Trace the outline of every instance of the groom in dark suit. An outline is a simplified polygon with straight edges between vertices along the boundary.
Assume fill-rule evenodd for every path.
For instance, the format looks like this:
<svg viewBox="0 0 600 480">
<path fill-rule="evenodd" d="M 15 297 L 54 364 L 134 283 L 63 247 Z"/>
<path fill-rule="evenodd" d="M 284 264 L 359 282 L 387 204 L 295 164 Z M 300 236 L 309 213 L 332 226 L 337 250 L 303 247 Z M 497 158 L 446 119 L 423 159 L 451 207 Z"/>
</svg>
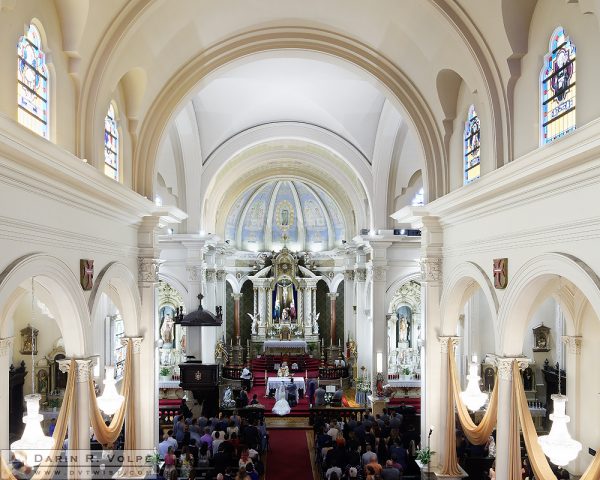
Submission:
<svg viewBox="0 0 600 480">
<path fill-rule="evenodd" d="M 288 402 L 291 408 L 292 407 L 297 405 L 297 392 L 298 388 L 296 384 L 294 383 L 294 379 L 290 377 L 290 384 L 286 387 Z"/>
</svg>

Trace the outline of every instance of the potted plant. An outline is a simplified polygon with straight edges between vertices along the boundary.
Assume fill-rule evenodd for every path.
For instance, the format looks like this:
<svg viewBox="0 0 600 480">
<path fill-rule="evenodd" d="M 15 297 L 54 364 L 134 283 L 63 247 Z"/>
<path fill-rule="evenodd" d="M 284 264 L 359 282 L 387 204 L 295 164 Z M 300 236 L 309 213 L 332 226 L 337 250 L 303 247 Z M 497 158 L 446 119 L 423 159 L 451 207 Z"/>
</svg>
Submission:
<svg viewBox="0 0 600 480">
<path fill-rule="evenodd" d="M 167 381 L 171 380 L 171 376 L 172 372 L 171 367 L 166 366 L 162 366 L 159 371 L 160 380 L 163 381 Z"/>
<path fill-rule="evenodd" d="M 409 368 L 407 367 L 402 368 L 402 371 L 401 371 L 404 378 L 405 379 L 410 379 L 411 375 L 411 372 Z"/>
<path fill-rule="evenodd" d="M 433 451 L 428 447 L 423 448 L 417 451 L 416 460 L 418 460 L 423 466 L 427 465 L 431 462 L 431 458 L 434 453 L 437 453 Z"/>
</svg>

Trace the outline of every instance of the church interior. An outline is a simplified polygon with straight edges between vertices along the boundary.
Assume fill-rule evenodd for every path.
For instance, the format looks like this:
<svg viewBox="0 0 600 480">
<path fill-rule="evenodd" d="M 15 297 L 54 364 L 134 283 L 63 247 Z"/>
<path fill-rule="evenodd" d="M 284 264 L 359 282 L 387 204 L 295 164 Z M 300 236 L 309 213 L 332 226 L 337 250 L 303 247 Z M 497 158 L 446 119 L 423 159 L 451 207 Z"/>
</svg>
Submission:
<svg viewBox="0 0 600 480">
<path fill-rule="evenodd" d="M 600 64 L 588 59 L 600 43 L 600 2 L 593 0 L 303 0 L 176 0 L 0 0 L 0 413 L 0 479 L 138 478 L 237 480 L 447 479 L 506 480 L 600 479 L 600 314 L 600 210 L 595 210 L 600 193 L 600 95 L 592 94 Z"/>
</svg>

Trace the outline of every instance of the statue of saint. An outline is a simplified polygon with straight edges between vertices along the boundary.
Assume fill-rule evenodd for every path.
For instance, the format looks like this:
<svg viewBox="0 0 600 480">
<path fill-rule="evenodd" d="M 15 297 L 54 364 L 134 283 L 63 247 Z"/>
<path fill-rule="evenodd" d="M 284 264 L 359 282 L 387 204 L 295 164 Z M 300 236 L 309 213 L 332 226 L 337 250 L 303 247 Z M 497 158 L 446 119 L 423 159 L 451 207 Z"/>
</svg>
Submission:
<svg viewBox="0 0 600 480">
<path fill-rule="evenodd" d="M 289 314 L 289 310 L 288 308 L 284 308 L 282 312 L 281 319 L 282 322 L 285 323 L 289 323 L 290 319 Z"/>
<path fill-rule="evenodd" d="M 161 327 L 160 331 L 161 337 L 165 345 L 166 344 L 172 344 L 173 340 L 173 334 L 174 322 L 170 314 L 166 314 Z"/>
<path fill-rule="evenodd" d="M 312 316 L 312 313 L 311 316 L 313 321 L 312 326 L 312 330 L 314 335 L 318 335 L 319 333 L 318 319 L 320 315 L 320 312 L 315 315 L 317 316 Z"/>
<path fill-rule="evenodd" d="M 399 329 L 399 338 L 400 342 L 404 342 L 404 343 L 408 342 L 408 324 L 406 319 L 404 315 L 403 314 L 400 318 Z"/>
<path fill-rule="evenodd" d="M 259 320 L 260 315 L 258 313 L 255 315 L 250 314 L 252 313 L 247 313 L 248 316 L 252 319 L 251 332 L 253 334 L 258 334 L 258 330 Z"/>
<path fill-rule="evenodd" d="M 276 301 L 273 313 L 273 317 L 275 321 L 278 321 L 280 317 L 281 311 L 281 306 L 278 298 Z"/>
</svg>

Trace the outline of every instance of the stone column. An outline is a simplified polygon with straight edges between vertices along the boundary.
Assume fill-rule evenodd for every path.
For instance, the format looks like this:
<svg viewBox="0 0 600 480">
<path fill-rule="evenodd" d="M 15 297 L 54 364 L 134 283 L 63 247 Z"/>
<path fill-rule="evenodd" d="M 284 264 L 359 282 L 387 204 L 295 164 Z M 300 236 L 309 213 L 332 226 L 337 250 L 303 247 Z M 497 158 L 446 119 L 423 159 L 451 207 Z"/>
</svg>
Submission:
<svg viewBox="0 0 600 480">
<path fill-rule="evenodd" d="M 447 394 L 450 380 L 448 373 L 448 350 L 453 349 L 459 344 L 460 338 L 453 336 L 440 336 L 439 339 L 441 349 L 440 366 L 440 382 L 438 395 L 440 400 L 439 427 L 435 429 L 434 434 L 441 439 L 447 429 L 447 414 L 449 408 L 454 412 L 454 404 L 448 404 Z M 444 453 L 445 451 L 442 445 L 439 457 L 439 463 L 444 464 Z M 427 438 L 422 433 L 422 442 Z"/>
<path fill-rule="evenodd" d="M 496 474 L 497 478 L 510 478 L 510 471 L 512 467 L 509 460 L 511 422 L 515 422 L 517 411 L 513 411 L 512 392 L 513 384 L 512 365 L 515 360 L 519 362 L 520 368 L 525 368 L 528 363 L 527 359 L 523 357 L 497 357 L 498 374 L 498 386 L 499 390 L 498 399 L 498 412 L 497 416 L 496 439 L 497 450 L 496 461 Z"/>
<path fill-rule="evenodd" d="M 356 304 L 355 301 L 354 277 L 355 278 L 354 270 L 349 269 L 344 271 L 344 321 L 345 337 L 342 341 L 345 350 L 345 342 L 352 338 L 356 342 L 356 328 L 354 310 Z"/>
<path fill-rule="evenodd" d="M 367 274 L 366 269 L 361 267 L 355 270 L 356 296 L 356 339 L 358 358 L 357 357 L 358 370 L 364 365 L 370 373 L 371 357 L 371 351 L 370 347 L 367 319 L 365 313 L 366 278 Z"/>
<path fill-rule="evenodd" d="M 581 439 L 581 435 L 584 425 L 584 420 L 581 414 L 581 377 L 581 350 L 583 337 L 579 336 L 563 336 L 562 340 L 565 345 L 565 360 L 566 362 L 565 369 L 569 374 L 569 380 L 567 384 L 566 394 L 568 398 L 567 407 L 567 413 L 571 419 L 569 426 L 569 430 L 573 438 L 577 439 Z M 584 462 L 585 456 L 580 454 L 575 461 L 571 462 L 569 470 L 575 475 L 582 475 L 586 467 Z"/>
<path fill-rule="evenodd" d="M 233 365 L 241 365 L 243 362 L 243 347 L 240 346 L 241 335 L 240 324 L 240 301 L 243 293 L 231 293 L 232 297 L 234 300 L 234 331 L 233 336 L 234 340 L 233 353 Z"/>
<path fill-rule="evenodd" d="M 226 325 L 226 279 L 227 273 L 224 269 L 220 269 L 216 271 L 215 300 L 215 305 L 222 307 L 223 322 L 221 327 L 216 328 L 215 333 L 215 342 L 223 337 Z"/>
<path fill-rule="evenodd" d="M 136 375 L 141 376 L 144 380 L 138 389 L 140 401 L 137 405 L 138 416 L 135 423 L 139 426 L 137 433 L 138 440 L 137 444 L 138 448 L 152 449 L 158 441 L 158 384 L 159 354 L 156 342 L 159 337 L 159 325 L 155 318 L 157 310 L 156 290 L 158 282 L 158 272 L 159 260 L 153 258 L 139 257 L 139 275 L 138 279 L 141 295 L 141 308 L 140 331 L 145 341 L 138 350 L 140 360 Z"/>
<path fill-rule="evenodd" d="M 186 268 L 188 284 L 188 297 L 186 303 L 186 308 L 187 314 L 198 309 L 199 303 L 198 295 L 202 292 L 202 279 L 204 275 L 204 271 L 200 265 L 188 264 Z M 202 358 L 202 339 L 201 334 L 202 328 L 186 328 L 186 355 L 194 356 L 197 360 Z"/>
<path fill-rule="evenodd" d="M 202 328 L 202 361 L 206 364 L 215 364 L 214 351 L 214 346 L 216 345 L 217 337 L 217 328 L 213 327 Z M 207 268 L 206 273 L 205 296 L 203 300 L 203 308 L 215 313 L 216 301 L 217 271 L 213 268 Z"/>
<path fill-rule="evenodd" d="M 90 451 L 90 431 L 89 388 L 88 384 L 90 375 L 93 375 L 93 367 L 96 361 L 95 357 L 86 359 L 76 359 L 75 372 L 71 372 L 71 359 L 66 359 L 58 361 L 60 371 L 71 375 L 75 375 L 75 383 L 74 400 L 77 408 L 72 410 L 72 415 L 70 419 L 70 427 L 76 425 L 78 433 L 76 443 L 70 440 L 68 444 L 70 453 L 69 464 L 73 460 L 75 468 L 72 473 L 70 468 L 69 478 L 80 479 L 92 478 L 84 473 L 88 472 L 91 464 L 86 453 Z"/>
<path fill-rule="evenodd" d="M 8 460 L 8 449 L 10 448 L 9 439 L 9 370 L 11 362 L 11 353 L 14 337 L 0 338 L 0 414 L 4 420 L 0 424 L 0 451 L 7 462 Z"/>
<path fill-rule="evenodd" d="M 388 351 L 387 330 L 385 297 L 387 286 L 387 250 L 392 242 L 374 241 L 371 242 L 372 274 L 372 355 L 374 363 L 372 367 L 372 378 L 376 378 L 377 370 L 376 360 L 378 352 L 381 352 L 383 359 L 383 368 L 381 373 L 383 373 L 384 383 L 387 383 L 387 363 Z"/>
<path fill-rule="evenodd" d="M 336 336 L 336 300 L 339 294 L 335 293 L 326 293 L 329 300 L 330 306 L 330 344 L 335 346 L 338 342 Z"/>
</svg>

